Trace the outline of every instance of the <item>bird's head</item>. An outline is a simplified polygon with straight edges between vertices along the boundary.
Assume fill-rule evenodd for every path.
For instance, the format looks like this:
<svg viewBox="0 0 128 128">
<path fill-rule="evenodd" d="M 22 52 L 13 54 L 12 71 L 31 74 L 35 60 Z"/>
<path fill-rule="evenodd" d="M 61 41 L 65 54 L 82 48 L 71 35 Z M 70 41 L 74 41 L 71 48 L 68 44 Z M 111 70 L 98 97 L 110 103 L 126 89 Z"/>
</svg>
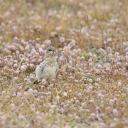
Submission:
<svg viewBox="0 0 128 128">
<path fill-rule="evenodd" d="M 50 57 L 55 56 L 56 52 L 56 51 L 55 47 L 51 46 L 47 48 L 46 52 L 46 56 L 52 56 Z"/>
</svg>

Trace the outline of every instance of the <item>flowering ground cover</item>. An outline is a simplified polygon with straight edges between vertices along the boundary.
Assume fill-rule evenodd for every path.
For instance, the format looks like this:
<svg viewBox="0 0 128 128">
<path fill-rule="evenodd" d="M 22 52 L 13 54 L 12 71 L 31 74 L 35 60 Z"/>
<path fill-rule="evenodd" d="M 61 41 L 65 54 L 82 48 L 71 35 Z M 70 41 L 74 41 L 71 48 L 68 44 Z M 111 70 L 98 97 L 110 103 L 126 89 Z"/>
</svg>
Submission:
<svg viewBox="0 0 128 128">
<path fill-rule="evenodd" d="M 17 127 L 22 128 L 84 128 L 88 127 L 95 128 L 128 128 L 128 19 L 128 8 L 127 10 L 128 0 L 54 0 L 56 1 L 50 0 L 1 0 L 0 3 L 0 127 L 13 128 Z M 53 79 L 51 84 L 46 87 L 44 79 L 41 84 L 35 85 L 32 83 L 36 80 L 35 75 L 35 68 L 43 60 L 48 46 L 53 46 L 57 49 L 56 56 L 59 66 L 59 70 L 55 79 Z"/>
</svg>

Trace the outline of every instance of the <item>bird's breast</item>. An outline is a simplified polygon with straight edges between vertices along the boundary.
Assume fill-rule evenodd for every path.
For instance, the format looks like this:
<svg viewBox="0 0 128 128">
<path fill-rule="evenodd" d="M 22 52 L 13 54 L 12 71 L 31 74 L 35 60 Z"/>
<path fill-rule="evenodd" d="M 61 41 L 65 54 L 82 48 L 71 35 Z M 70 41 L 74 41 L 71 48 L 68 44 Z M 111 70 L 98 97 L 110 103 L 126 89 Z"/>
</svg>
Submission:
<svg viewBox="0 0 128 128">
<path fill-rule="evenodd" d="M 47 64 L 46 67 L 46 69 L 50 74 L 55 72 L 56 71 L 56 67 L 55 64 L 51 63 L 52 64 Z"/>
<path fill-rule="evenodd" d="M 49 64 L 49 67 L 53 67 L 55 65 L 53 64 Z"/>
</svg>

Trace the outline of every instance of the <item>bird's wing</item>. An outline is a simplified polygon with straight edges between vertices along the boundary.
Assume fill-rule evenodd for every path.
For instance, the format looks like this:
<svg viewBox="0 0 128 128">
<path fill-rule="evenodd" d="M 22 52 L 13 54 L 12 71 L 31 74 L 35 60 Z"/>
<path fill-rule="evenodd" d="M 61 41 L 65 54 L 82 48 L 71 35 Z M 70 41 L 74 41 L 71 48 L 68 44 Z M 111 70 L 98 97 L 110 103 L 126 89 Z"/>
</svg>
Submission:
<svg viewBox="0 0 128 128">
<path fill-rule="evenodd" d="M 46 64 L 45 60 L 43 60 L 38 67 L 38 69 L 37 67 L 35 73 L 36 75 L 38 71 L 38 74 L 41 74 L 43 71 L 46 65 Z"/>
<path fill-rule="evenodd" d="M 46 63 L 44 59 L 40 64 L 39 66 L 40 66 L 42 73 L 46 65 Z"/>
</svg>

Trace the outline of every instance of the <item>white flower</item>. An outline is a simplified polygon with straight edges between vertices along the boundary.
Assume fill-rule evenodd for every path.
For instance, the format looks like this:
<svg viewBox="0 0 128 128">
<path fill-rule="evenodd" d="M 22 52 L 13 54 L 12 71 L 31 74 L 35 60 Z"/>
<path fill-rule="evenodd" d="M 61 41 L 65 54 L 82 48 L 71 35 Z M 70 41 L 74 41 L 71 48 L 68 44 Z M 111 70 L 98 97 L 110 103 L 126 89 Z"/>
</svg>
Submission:
<svg viewBox="0 0 128 128">
<path fill-rule="evenodd" d="M 64 91 L 63 96 L 65 96 L 66 98 L 67 95 L 66 91 L 65 93 Z"/>
</svg>

